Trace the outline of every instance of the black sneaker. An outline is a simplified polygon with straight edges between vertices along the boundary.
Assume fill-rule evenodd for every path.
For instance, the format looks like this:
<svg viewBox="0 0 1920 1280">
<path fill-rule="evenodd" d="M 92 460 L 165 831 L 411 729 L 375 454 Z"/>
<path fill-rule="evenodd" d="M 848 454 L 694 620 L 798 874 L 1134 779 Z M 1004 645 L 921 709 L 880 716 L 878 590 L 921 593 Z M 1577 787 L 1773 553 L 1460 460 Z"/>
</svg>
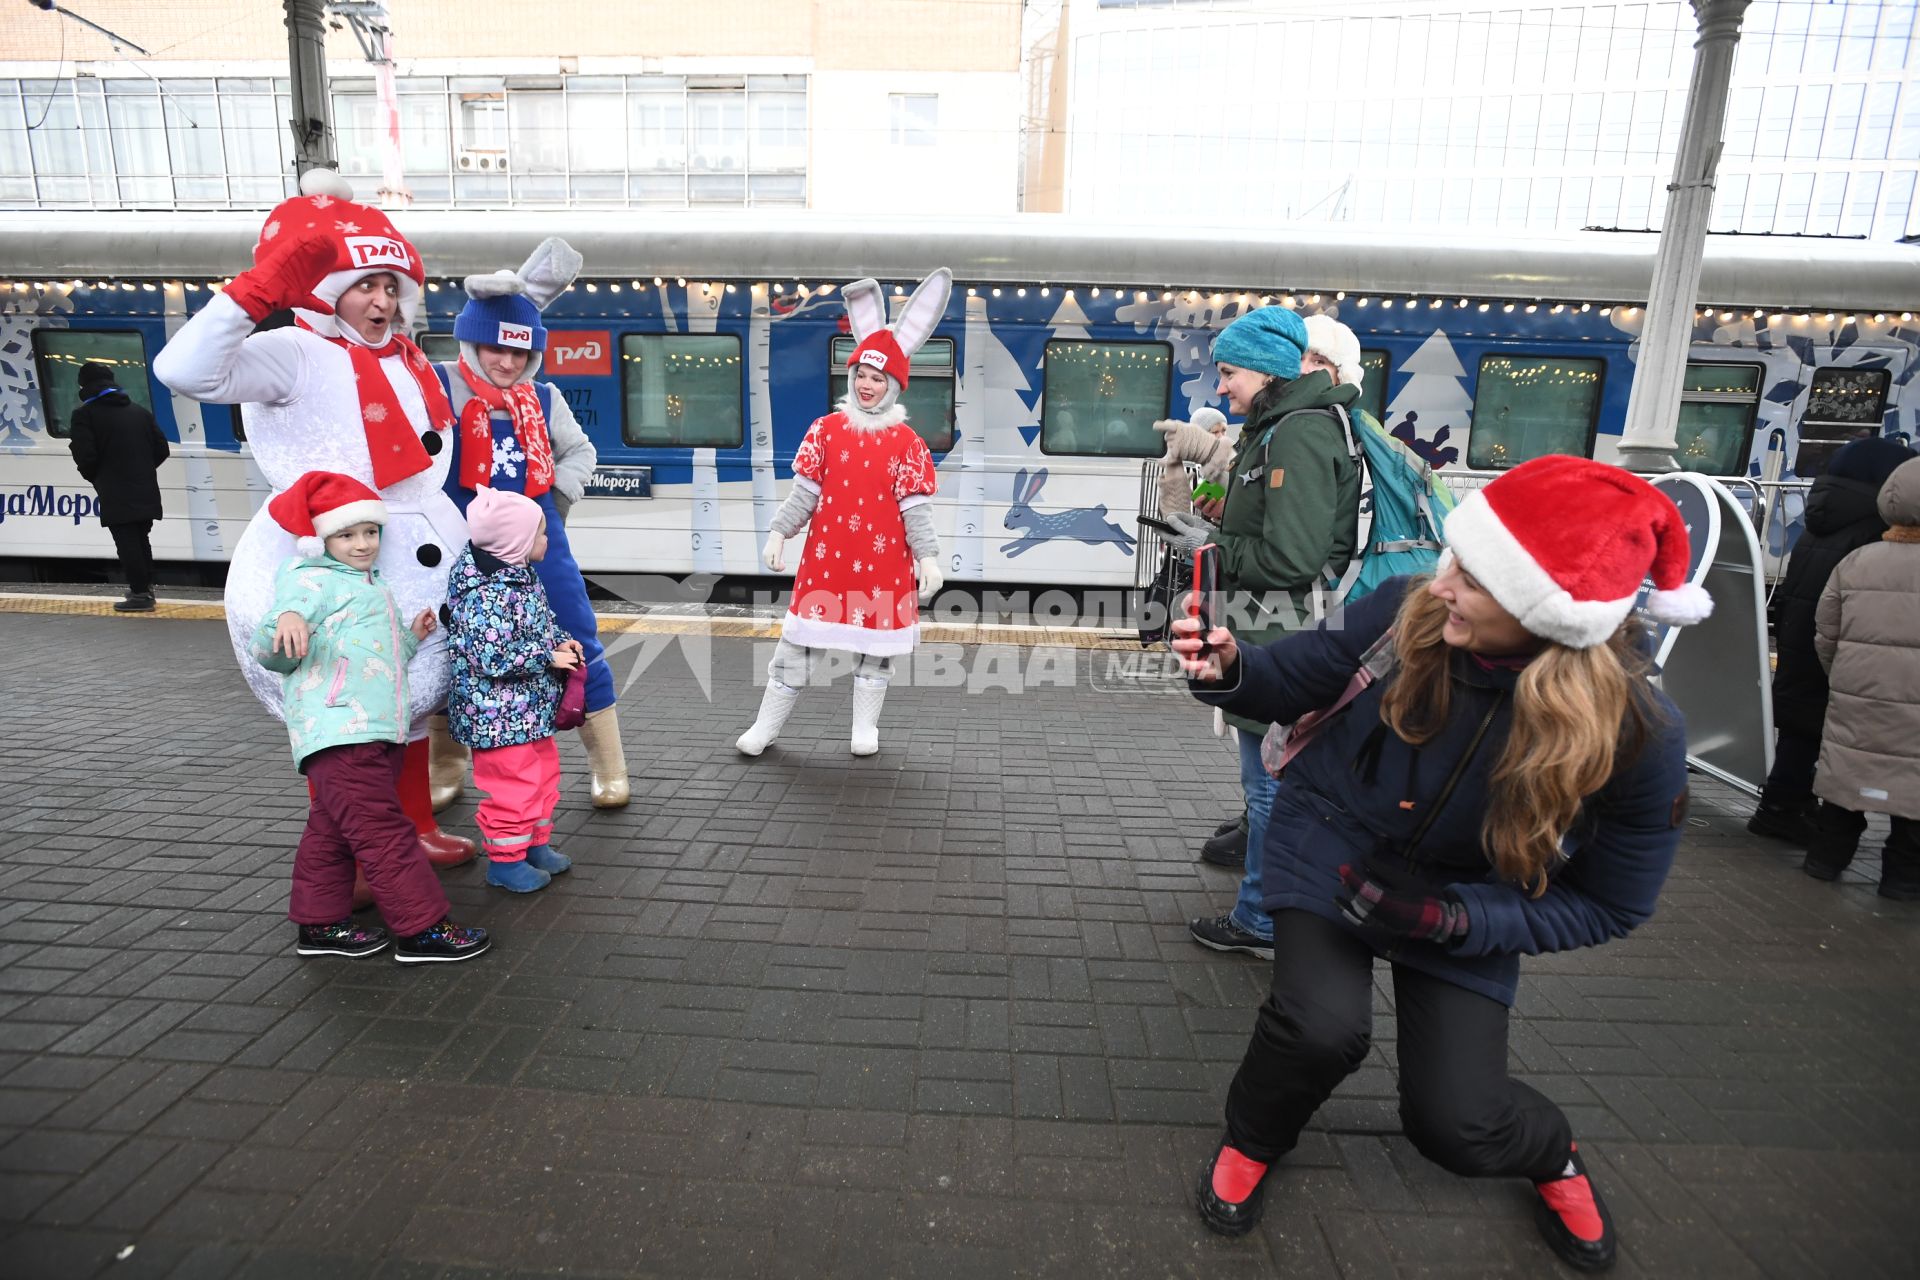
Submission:
<svg viewBox="0 0 1920 1280">
<path fill-rule="evenodd" d="M 1268 1166 L 1253 1161 L 1224 1142 L 1201 1169 L 1196 1187 L 1196 1207 L 1206 1226 L 1218 1234 L 1229 1236 L 1241 1236 L 1252 1230 L 1262 1215 Z M 1215 1167 L 1223 1160 L 1233 1161 L 1242 1175 L 1253 1174 L 1258 1178 L 1246 1198 L 1238 1202 L 1225 1200 L 1214 1188 Z"/>
<path fill-rule="evenodd" d="M 298 926 L 297 954 L 305 956 L 334 955 L 356 958 L 375 954 L 385 949 L 391 940 L 387 931 L 379 926 L 359 924 L 350 918 L 337 923 L 326 925 L 302 925 Z"/>
<path fill-rule="evenodd" d="M 1611 1215 L 1590 1179 L 1576 1146 L 1570 1153 L 1566 1166 L 1558 1177 L 1534 1182 L 1536 1192 L 1535 1213 L 1537 1227 L 1553 1252 L 1568 1265 L 1583 1271 L 1603 1271 L 1615 1263 L 1616 1247 Z"/>
<path fill-rule="evenodd" d="M 1216 836 L 1224 835 L 1232 831 L 1238 830 L 1243 832 L 1247 829 L 1246 822 L 1246 814 L 1242 814 L 1219 824 L 1212 833 Z"/>
<path fill-rule="evenodd" d="M 1238 926 L 1228 914 L 1216 917 L 1196 919 L 1190 923 L 1190 933 L 1198 943 L 1216 951 L 1245 953 L 1270 962 L 1275 956 L 1271 939 L 1262 939 Z"/>
<path fill-rule="evenodd" d="M 112 607 L 115 612 L 154 612 L 157 606 L 155 597 L 151 593 L 129 594 L 126 597 L 113 603 Z"/>
<path fill-rule="evenodd" d="M 1241 870 L 1245 864 L 1249 834 L 1245 828 L 1235 826 L 1205 841 L 1200 852 L 1200 860 L 1212 865 Z"/>
<path fill-rule="evenodd" d="M 465 961 L 481 954 L 489 948 L 490 940 L 486 930 L 475 927 L 459 926 L 447 918 L 416 936 L 398 938 L 395 943 L 395 960 L 403 964 Z"/>
</svg>

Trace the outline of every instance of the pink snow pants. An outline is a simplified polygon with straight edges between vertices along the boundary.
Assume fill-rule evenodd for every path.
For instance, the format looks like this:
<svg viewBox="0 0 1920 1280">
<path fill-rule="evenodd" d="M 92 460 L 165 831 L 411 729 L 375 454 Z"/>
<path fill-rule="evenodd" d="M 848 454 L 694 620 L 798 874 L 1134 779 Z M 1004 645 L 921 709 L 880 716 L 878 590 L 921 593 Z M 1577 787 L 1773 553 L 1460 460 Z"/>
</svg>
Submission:
<svg viewBox="0 0 1920 1280">
<path fill-rule="evenodd" d="M 295 854 L 289 916 L 297 924 L 324 925 L 345 920 L 351 913 L 356 858 L 361 866 L 379 912 L 394 935 L 409 936 L 423 932 L 447 916 L 450 904 L 421 846 L 416 828 L 401 808 L 397 791 L 405 750 L 403 743 L 369 742 L 326 748 L 305 758 L 303 765 L 312 793 L 307 824 Z"/>
<path fill-rule="evenodd" d="M 474 787 L 489 794 L 478 806 L 477 822 L 481 830 L 483 847 L 489 859 L 506 862 L 523 860 L 529 847 L 550 843 L 552 816 L 559 798 L 560 765 L 556 739 L 551 736 L 529 743 L 472 751 Z"/>
</svg>

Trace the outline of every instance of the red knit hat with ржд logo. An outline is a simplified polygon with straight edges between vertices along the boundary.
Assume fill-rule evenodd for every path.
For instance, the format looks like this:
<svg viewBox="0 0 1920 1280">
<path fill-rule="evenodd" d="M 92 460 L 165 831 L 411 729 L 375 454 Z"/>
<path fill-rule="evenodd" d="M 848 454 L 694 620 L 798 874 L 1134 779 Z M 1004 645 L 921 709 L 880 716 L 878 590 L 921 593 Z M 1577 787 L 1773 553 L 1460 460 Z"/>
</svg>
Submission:
<svg viewBox="0 0 1920 1280">
<path fill-rule="evenodd" d="M 1465 498 L 1447 517 L 1444 532 L 1451 556 L 1531 634 L 1577 649 L 1604 644 L 1627 618 L 1647 578 L 1652 580 L 1646 611 L 1659 622 L 1683 626 L 1709 617 L 1713 601 L 1700 586 L 1686 582 L 1690 559 L 1689 535 L 1679 510 L 1665 494 L 1622 468 L 1586 459 L 1555 455 L 1530 460 Z"/>
<path fill-rule="evenodd" d="M 910 358 L 902 349 L 891 329 L 882 329 L 869 335 L 856 346 L 847 363 L 849 374 L 857 366 L 863 365 L 871 367 L 892 378 L 903 389 L 909 384 Z"/>
<path fill-rule="evenodd" d="M 357 479 L 339 473 L 314 471 L 301 475 L 291 487 L 269 500 L 268 509 L 274 520 L 295 537 L 299 553 L 308 557 L 324 554 L 324 538 L 366 521 L 384 526 L 388 513 L 378 494 Z"/>
<path fill-rule="evenodd" d="M 265 266 L 279 250 L 281 238 L 304 241 L 321 240 L 330 252 L 326 273 L 312 289 L 312 295 L 329 313 L 348 288 L 370 274 L 391 273 L 398 282 L 400 313 L 409 326 L 413 323 L 425 278 L 421 256 L 381 210 L 352 201 L 352 188 L 334 170 L 314 169 L 301 176 L 302 195 L 284 201 L 269 213 L 254 249 L 255 266 Z"/>
</svg>

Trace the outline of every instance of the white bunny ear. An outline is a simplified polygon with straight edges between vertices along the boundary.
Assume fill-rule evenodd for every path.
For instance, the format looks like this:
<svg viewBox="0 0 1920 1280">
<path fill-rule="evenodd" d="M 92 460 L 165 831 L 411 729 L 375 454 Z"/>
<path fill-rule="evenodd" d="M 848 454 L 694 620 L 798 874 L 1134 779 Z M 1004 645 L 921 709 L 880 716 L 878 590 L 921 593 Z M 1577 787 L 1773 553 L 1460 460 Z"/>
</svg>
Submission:
<svg viewBox="0 0 1920 1280">
<path fill-rule="evenodd" d="M 512 272 L 503 269 L 497 272 L 467 276 L 463 282 L 465 290 L 470 298 L 483 299 L 522 294 L 526 292 L 526 284 L 521 278 Z"/>
<path fill-rule="evenodd" d="M 582 256 L 561 238 L 549 237 L 538 245 L 517 273 L 524 282 L 526 296 L 542 311 L 574 282 L 583 264 Z"/>
<path fill-rule="evenodd" d="M 894 334 L 903 352 L 910 356 L 921 347 L 934 330 L 946 310 L 952 289 L 952 274 L 948 268 L 938 268 L 918 285 L 893 324 Z"/>
<path fill-rule="evenodd" d="M 886 322 L 884 298 L 880 286 L 875 280 L 868 278 L 848 284 L 841 290 L 852 334 L 857 343 L 883 328 Z"/>
</svg>

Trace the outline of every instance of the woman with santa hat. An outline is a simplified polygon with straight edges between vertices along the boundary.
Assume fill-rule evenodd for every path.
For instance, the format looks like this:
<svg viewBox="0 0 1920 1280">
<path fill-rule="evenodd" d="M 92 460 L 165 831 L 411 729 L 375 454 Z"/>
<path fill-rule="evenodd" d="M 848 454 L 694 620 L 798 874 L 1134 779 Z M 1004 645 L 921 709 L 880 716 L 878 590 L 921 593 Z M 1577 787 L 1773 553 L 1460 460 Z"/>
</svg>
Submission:
<svg viewBox="0 0 1920 1280">
<path fill-rule="evenodd" d="M 443 490 L 452 454 L 453 413 L 429 362 L 406 335 L 417 310 L 425 272 L 419 254 L 379 210 L 351 202 L 347 183 L 330 170 L 311 170 L 302 177 L 301 193 L 270 212 L 254 250 L 255 263 L 181 328 L 153 362 L 158 380 L 195 401 L 242 404 L 250 452 L 276 496 L 312 470 L 347 474 L 376 490 L 389 516 L 377 566 L 406 616 L 444 606 L 450 564 L 468 540 L 460 512 Z M 276 571 L 295 551 L 293 540 L 262 505 L 246 529 L 229 564 L 225 601 L 230 638 L 250 687 L 270 712 L 283 717 L 280 680 L 253 659 L 250 638 L 271 602 Z M 400 786 L 401 802 L 435 865 L 452 866 L 474 857 L 474 842 L 439 831 L 428 793 L 427 721 L 444 704 L 449 676 L 443 632 L 434 630 L 409 663 L 410 735 Z M 291 309 L 298 324 L 263 332 L 254 329 L 271 315 Z"/>
<path fill-rule="evenodd" d="M 877 282 L 867 278 L 842 290 L 856 345 L 848 361 L 848 391 L 834 412 L 814 422 L 795 454 L 793 490 L 774 518 L 761 558 L 770 572 L 782 571 L 784 541 L 811 524 L 756 721 L 735 743 L 740 753 L 757 757 L 775 740 L 809 678 L 818 650 L 854 653 L 851 754 L 865 757 L 879 751 L 878 721 L 892 674 L 892 658 L 912 651 L 918 640 L 918 602 L 931 598 L 943 582 L 930 501 L 938 482 L 926 443 L 909 427 L 898 397 L 908 382 L 911 356 L 929 337 L 946 309 L 952 273 L 941 267 L 916 288 L 893 325 L 887 326 L 885 299 Z"/>
<path fill-rule="evenodd" d="M 1553 1252 L 1576 1269 L 1602 1270 L 1615 1260 L 1614 1228 L 1565 1114 L 1550 1099 L 1508 1075 L 1508 1025 L 1523 956 L 1601 945 L 1650 918 L 1677 848 L 1687 806 L 1686 734 L 1681 714 L 1653 684 L 1634 605 L 1649 577 L 1648 613 L 1675 625 L 1704 619 L 1712 602 L 1686 579 L 1690 543 L 1681 515 L 1667 496 L 1616 466 L 1554 455 L 1523 463 L 1465 499 L 1446 519 L 1447 550 L 1436 577 L 1393 580 L 1324 624 L 1261 647 L 1241 646 L 1227 629 L 1176 621 L 1174 646 L 1200 700 L 1294 729 L 1264 836 L 1263 908 L 1273 919 L 1272 987 L 1227 1097 L 1225 1136 L 1199 1175 L 1195 1202 L 1207 1227 L 1241 1235 L 1258 1221 L 1274 1164 L 1293 1149 L 1306 1122 L 1370 1053 L 1375 959 L 1386 959 L 1393 974 L 1401 1121 L 1412 1145 L 1433 1162 L 1465 1176 L 1529 1178 L 1538 1226 Z"/>
<path fill-rule="evenodd" d="M 582 646 L 586 667 L 586 718 L 579 731 L 589 759 L 591 801 L 596 808 L 618 808 L 629 803 L 630 788 L 616 708 L 617 689 L 597 633 L 597 621 L 564 525 L 565 508 L 579 499 L 598 459 L 593 446 L 554 384 L 537 381 L 548 339 L 540 314 L 575 278 L 583 260 L 563 239 L 543 240 L 519 270 L 467 277 L 468 301 L 454 323 L 461 359 L 435 365 L 458 420 L 446 491 L 464 513 L 479 487 L 519 493 L 537 502 L 545 514 L 548 544 L 544 559 L 532 565 L 560 625 Z M 433 801 L 437 808 L 451 802 L 464 785 L 466 751 L 453 741 L 442 716 L 434 717 Z"/>
</svg>

